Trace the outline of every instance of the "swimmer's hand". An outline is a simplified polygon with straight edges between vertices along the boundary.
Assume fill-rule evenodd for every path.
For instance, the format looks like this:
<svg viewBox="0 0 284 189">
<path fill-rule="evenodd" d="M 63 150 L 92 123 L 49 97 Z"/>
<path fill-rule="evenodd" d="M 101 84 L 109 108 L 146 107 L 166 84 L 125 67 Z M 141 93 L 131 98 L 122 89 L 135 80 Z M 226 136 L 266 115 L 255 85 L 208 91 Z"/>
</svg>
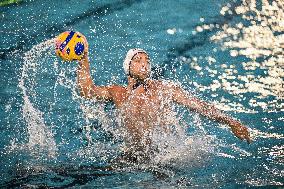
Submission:
<svg viewBox="0 0 284 189">
<path fill-rule="evenodd" d="M 85 43 L 84 42 L 85 45 L 84 54 L 82 59 L 86 59 L 88 56 L 88 51 L 89 47 L 88 42 L 85 36 L 83 36 Z"/>
<path fill-rule="evenodd" d="M 250 137 L 250 135 L 248 131 L 247 127 L 246 127 L 239 122 L 237 121 L 235 121 L 231 123 L 230 126 L 232 130 L 232 131 L 236 137 L 237 137 L 241 140 L 245 140 L 249 143 L 253 142 L 252 141 Z"/>
</svg>

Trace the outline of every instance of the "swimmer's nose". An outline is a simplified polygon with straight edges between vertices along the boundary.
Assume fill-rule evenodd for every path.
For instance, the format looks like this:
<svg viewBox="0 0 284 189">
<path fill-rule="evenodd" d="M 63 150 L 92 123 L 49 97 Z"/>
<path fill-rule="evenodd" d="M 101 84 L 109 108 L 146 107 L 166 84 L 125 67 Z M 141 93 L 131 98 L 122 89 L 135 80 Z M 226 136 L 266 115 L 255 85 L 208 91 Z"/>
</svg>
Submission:
<svg viewBox="0 0 284 189">
<path fill-rule="evenodd" d="M 142 65 L 142 69 L 140 70 L 145 71 L 147 70 L 147 62 L 143 62 Z"/>
<path fill-rule="evenodd" d="M 143 68 L 146 68 L 148 66 L 148 62 L 144 61 L 146 62 L 143 61 L 142 64 Z"/>
</svg>

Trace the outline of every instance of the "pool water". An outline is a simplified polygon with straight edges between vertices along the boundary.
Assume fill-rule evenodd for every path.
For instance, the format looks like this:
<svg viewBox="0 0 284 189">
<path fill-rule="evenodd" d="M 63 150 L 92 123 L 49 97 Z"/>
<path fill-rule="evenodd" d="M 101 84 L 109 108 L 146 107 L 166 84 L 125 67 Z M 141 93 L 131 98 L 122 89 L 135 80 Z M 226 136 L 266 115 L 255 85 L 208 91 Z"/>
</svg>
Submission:
<svg viewBox="0 0 284 189">
<path fill-rule="evenodd" d="M 1 6 L 0 77 L 1 81 L 0 90 L 1 109 L 0 114 L 1 136 L 0 149 L 0 188 L 7 188 L 156 188 L 231 188 L 264 187 L 279 188 L 283 187 L 284 163 L 284 67 L 283 51 L 284 47 L 283 2 L 274 0 L 268 2 L 259 0 L 255 2 L 221 0 L 139 1 L 123 0 L 111 1 L 51 1 L 36 0 Z M 213 122 L 180 106 L 174 107 L 179 123 L 176 132 L 166 135 L 157 131 L 154 142 L 161 148 L 153 158 L 140 164 L 125 164 L 116 168 L 110 168 L 112 160 L 118 157 L 123 146 L 123 138 L 116 111 L 113 104 L 83 99 L 79 96 L 76 86 L 76 62 L 65 63 L 54 54 L 54 38 L 60 33 L 69 30 L 79 31 L 87 37 L 89 45 L 92 78 L 97 85 L 121 84 L 126 85 L 127 81 L 121 65 L 128 50 L 137 47 L 145 49 L 150 55 L 152 63 L 152 75 L 154 79 L 175 81 L 204 100 L 214 103 L 217 107 L 236 118 L 249 127 L 253 142 L 249 144 L 236 138 L 225 125 Z M 167 142 L 167 147 L 162 146 Z"/>
</svg>

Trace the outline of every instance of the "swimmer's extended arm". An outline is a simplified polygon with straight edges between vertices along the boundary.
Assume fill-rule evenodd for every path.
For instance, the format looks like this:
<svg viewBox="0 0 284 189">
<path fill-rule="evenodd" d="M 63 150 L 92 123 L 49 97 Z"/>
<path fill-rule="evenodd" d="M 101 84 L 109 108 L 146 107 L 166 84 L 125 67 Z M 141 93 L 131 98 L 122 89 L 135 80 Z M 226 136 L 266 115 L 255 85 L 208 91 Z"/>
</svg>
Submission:
<svg viewBox="0 0 284 189">
<path fill-rule="evenodd" d="M 246 127 L 240 123 L 240 122 L 225 114 L 219 110 L 213 105 L 203 101 L 194 96 L 190 94 L 189 94 L 180 88 L 178 87 L 174 87 L 173 100 L 178 103 L 186 106 L 191 110 L 195 111 L 209 118 L 218 122 L 227 124 L 232 130 L 235 136 L 242 140 L 246 139 L 248 143 L 251 143 L 251 141 L 247 127 Z"/>
<path fill-rule="evenodd" d="M 86 51 L 85 54 L 83 58 L 79 61 L 79 63 L 77 71 L 77 80 L 80 93 L 80 95 L 86 98 L 91 98 L 96 97 L 97 99 L 106 100 L 110 100 L 112 99 L 112 95 L 110 94 L 109 89 L 111 87 L 101 86 L 97 86 L 94 84 L 90 75 L 90 69 L 88 57 L 88 53 Z"/>
</svg>

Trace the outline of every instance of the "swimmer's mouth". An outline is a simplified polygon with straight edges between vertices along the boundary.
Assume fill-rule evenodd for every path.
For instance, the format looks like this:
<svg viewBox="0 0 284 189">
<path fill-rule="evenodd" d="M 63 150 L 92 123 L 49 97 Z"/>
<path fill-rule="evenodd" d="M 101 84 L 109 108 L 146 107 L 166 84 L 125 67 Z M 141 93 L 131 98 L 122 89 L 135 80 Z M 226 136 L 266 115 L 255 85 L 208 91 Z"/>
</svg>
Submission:
<svg viewBox="0 0 284 189">
<path fill-rule="evenodd" d="M 148 69 L 143 68 L 139 71 L 144 72 L 148 72 Z"/>
</svg>

